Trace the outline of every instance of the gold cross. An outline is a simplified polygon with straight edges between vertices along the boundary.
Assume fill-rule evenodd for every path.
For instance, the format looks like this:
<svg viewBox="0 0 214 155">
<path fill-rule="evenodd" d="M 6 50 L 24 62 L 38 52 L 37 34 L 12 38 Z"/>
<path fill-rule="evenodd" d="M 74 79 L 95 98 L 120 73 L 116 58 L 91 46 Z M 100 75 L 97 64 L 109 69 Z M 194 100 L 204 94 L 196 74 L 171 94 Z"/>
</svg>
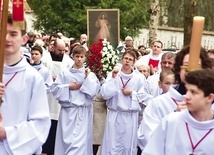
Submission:
<svg viewBox="0 0 214 155">
<path fill-rule="evenodd" d="M 14 0 L 13 4 L 16 5 L 17 8 L 19 8 L 22 3 L 20 0 L 15 0 L 17 1 Z"/>
</svg>

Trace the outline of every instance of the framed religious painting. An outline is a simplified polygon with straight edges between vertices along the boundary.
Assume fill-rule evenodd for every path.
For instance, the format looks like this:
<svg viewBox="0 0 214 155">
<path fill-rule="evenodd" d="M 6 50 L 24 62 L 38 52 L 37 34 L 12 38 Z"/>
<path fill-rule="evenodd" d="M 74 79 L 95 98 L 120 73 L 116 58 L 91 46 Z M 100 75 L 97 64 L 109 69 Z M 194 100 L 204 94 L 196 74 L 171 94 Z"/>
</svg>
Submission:
<svg viewBox="0 0 214 155">
<path fill-rule="evenodd" d="M 89 43 L 91 44 L 95 42 L 99 42 L 99 39 L 107 39 L 107 40 L 113 47 L 117 47 L 118 44 L 120 39 L 120 22 L 119 9 L 88 9 L 87 12 L 87 34 L 89 39 Z"/>
</svg>

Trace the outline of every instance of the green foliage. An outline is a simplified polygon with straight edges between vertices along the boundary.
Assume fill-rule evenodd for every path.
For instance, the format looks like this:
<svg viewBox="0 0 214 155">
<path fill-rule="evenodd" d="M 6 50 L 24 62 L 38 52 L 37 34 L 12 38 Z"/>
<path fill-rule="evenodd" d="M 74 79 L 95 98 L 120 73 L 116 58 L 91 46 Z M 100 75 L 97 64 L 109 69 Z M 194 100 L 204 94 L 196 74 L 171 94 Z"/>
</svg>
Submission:
<svg viewBox="0 0 214 155">
<path fill-rule="evenodd" d="M 120 2 L 118 2 L 118 7 L 121 6 L 120 11 L 121 9 L 120 23 L 121 21 L 121 32 L 124 32 L 122 33 L 121 34 L 122 38 L 123 38 L 128 35 L 133 36 L 139 34 L 139 30 L 147 25 L 148 25 L 149 19 L 149 15 L 147 12 L 147 11 L 149 7 L 149 2 L 145 3 L 147 2 L 140 0 L 135 0 L 134 3 L 129 3 L 131 2 L 127 1 L 120 0 Z"/>
<path fill-rule="evenodd" d="M 86 16 L 81 15 L 85 13 L 85 9 L 83 5 L 82 6 L 81 1 L 63 0 L 39 0 L 41 1 L 35 0 L 29 0 L 29 4 L 34 12 L 36 16 L 36 20 L 34 23 L 34 28 L 37 30 L 41 30 L 47 33 L 50 33 L 59 31 L 63 33 L 68 36 L 79 36 L 80 33 L 85 32 L 86 32 Z"/>
<path fill-rule="evenodd" d="M 214 1 L 212 0 L 180 0 L 182 1 L 174 0 L 160 0 L 161 3 L 166 3 L 166 4 L 168 15 L 167 14 L 168 20 L 168 26 L 173 27 L 178 27 L 182 28 L 185 27 L 184 24 L 184 20 L 191 18 L 192 20 L 192 16 L 204 16 L 205 18 L 205 22 L 204 29 L 208 31 L 213 31 L 214 29 L 214 16 L 213 11 Z M 184 7 L 186 4 L 186 10 L 185 7 Z M 195 8 L 194 9 L 194 10 L 191 9 Z"/>
<path fill-rule="evenodd" d="M 149 0 L 107 0 L 77 0 L 79 1 L 71 0 L 26 0 L 35 14 L 36 18 L 34 22 L 34 29 L 43 31 L 47 33 L 50 33 L 59 31 L 70 37 L 79 38 L 80 34 L 87 32 L 87 9 L 120 9 L 120 36 L 123 40 L 127 35 L 135 36 L 138 34 L 140 29 L 147 25 L 149 17 L 147 12 L 149 5 Z"/>
</svg>

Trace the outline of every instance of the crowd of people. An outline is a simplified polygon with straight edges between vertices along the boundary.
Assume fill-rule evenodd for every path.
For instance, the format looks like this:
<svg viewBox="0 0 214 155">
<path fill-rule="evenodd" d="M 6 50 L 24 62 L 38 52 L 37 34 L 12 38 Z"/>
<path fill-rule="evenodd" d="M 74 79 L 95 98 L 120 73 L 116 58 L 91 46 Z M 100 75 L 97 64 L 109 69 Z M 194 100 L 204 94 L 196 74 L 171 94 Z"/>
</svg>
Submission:
<svg viewBox="0 0 214 155">
<path fill-rule="evenodd" d="M 214 73 L 213 68 L 214 64 L 213 49 L 207 50 L 201 47 L 198 68 L 192 71 L 188 70 L 190 46 L 183 47 L 178 53 L 162 52 L 163 46 L 161 41 L 154 41 L 151 46 L 151 52 L 147 51 L 145 46 L 134 47 L 132 37 L 127 36 L 124 42 L 118 46 L 121 56 L 121 63 L 115 67 L 105 80 L 101 83 L 94 73 L 87 66 L 87 34 L 81 34 L 79 39 L 75 41 L 66 37 L 61 33 L 55 33 L 49 36 L 42 34 L 29 33 L 14 27 L 11 14 L 8 18 L 4 61 L 3 80 L 0 84 L 0 97 L 2 101 L 0 109 L 0 155 L 42 154 L 53 155 L 97 155 L 99 150 L 100 155 L 155 155 L 202 154 L 211 155 L 214 151 L 212 146 L 214 133 L 214 108 L 212 104 L 214 99 Z"/>
</svg>

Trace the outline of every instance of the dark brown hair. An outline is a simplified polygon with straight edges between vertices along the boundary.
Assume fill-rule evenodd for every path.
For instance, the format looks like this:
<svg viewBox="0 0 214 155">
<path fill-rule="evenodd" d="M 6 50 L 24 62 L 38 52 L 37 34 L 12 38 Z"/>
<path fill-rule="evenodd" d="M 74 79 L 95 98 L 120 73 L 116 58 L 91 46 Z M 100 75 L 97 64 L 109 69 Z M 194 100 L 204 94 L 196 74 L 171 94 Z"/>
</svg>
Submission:
<svg viewBox="0 0 214 155">
<path fill-rule="evenodd" d="M 130 48 L 126 49 L 122 56 L 122 58 L 127 54 L 129 54 L 134 57 L 134 62 L 137 58 L 137 50 L 136 50 L 133 48 Z"/>
<path fill-rule="evenodd" d="M 152 46 L 155 44 L 153 43 L 157 43 L 156 42 L 161 44 L 161 48 L 163 48 L 163 43 L 159 40 L 154 41 L 152 42 Z"/>
<path fill-rule="evenodd" d="M 141 46 L 138 46 L 138 48 L 139 50 L 142 46 L 145 50 L 147 48 L 143 45 L 139 45 Z"/>
<path fill-rule="evenodd" d="M 31 48 L 31 52 L 34 50 L 38 51 L 42 54 L 43 54 L 43 50 L 42 47 L 38 46 L 34 46 Z"/>
<path fill-rule="evenodd" d="M 13 25 L 12 14 L 8 14 L 8 16 L 7 23 Z M 25 26 L 24 30 L 21 30 L 21 34 L 23 37 L 26 33 L 26 29 L 27 25 L 25 19 L 24 22 L 24 28 Z"/>
<path fill-rule="evenodd" d="M 77 45 L 73 48 L 72 53 L 73 55 L 78 54 L 82 54 L 86 55 L 86 49 L 81 45 Z"/>
<path fill-rule="evenodd" d="M 180 52 L 178 52 L 175 58 L 175 63 L 173 69 L 175 76 L 175 78 L 176 82 L 181 83 L 180 74 L 181 68 L 180 68 L 183 64 L 183 60 L 185 56 L 185 55 L 189 54 L 190 46 L 187 46 L 183 48 L 183 50 L 182 48 Z M 203 48 L 201 48 L 200 54 L 201 64 L 202 66 L 200 67 L 205 68 L 212 68 L 212 64 L 209 58 L 205 49 Z"/>
<path fill-rule="evenodd" d="M 185 83 L 191 84 L 196 86 L 204 92 L 204 95 L 205 97 L 212 93 L 214 93 L 214 71 L 211 69 L 198 69 L 200 70 L 193 71 L 188 73 L 185 77 Z"/>
<path fill-rule="evenodd" d="M 214 54 L 214 49 L 210 49 L 206 52 Z"/>
<path fill-rule="evenodd" d="M 49 42 L 54 41 L 57 39 L 52 40 L 53 37 L 56 38 L 62 39 L 61 38 L 57 33 L 52 33 L 54 34 L 51 34 L 49 38 Z"/>
</svg>

